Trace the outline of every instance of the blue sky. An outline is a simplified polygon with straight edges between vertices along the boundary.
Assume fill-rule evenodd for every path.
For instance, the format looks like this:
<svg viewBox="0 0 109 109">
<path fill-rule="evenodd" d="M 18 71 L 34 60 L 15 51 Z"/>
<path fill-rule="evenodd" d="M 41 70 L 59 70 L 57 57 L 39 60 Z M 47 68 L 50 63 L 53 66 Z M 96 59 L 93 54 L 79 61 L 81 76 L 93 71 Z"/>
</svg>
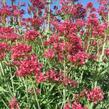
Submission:
<svg viewBox="0 0 109 109">
<path fill-rule="evenodd" d="M 89 2 L 93 2 L 94 6 L 94 7 L 98 7 L 98 5 L 97 0 L 78 0 L 84 5 L 85 5 Z"/>
<path fill-rule="evenodd" d="M 79 0 L 80 3 L 82 3 L 83 5 L 86 5 L 88 2 L 93 2 L 94 5 L 94 7 L 97 7 L 100 6 L 98 5 L 97 0 Z M 18 1 L 20 1 L 20 2 L 25 2 L 26 4 L 29 2 L 29 0 L 16 0 L 17 3 L 18 3 Z M 8 4 L 10 4 L 11 0 L 6 0 Z M 58 5 L 58 2 L 55 2 L 55 4 L 52 5 Z M 28 14 L 25 14 L 26 17 L 28 17 Z M 27 9 L 25 9 L 26 11 Z M 58 0 L 57 1 L 58 1 Z M 27 8 L 27 7 L 26 8 Z"/>
<path fill-rule="evenodd" d="M 97 4 L 96 0 L 78 0 L 84 5 L 88 4 L 86 3 L 90 1 L 91 2 L 93 2 L 95 7 L 99 5 Z M 16 0 L 17 2 L 20 1 L 28 3 L 30 1 L 28 0 Z M 7 0 L 7 1 L 10 5 L 10 1 L 12 0 Z"/>
<path fill-rule="evenodd" d="M 96 7 L 98 5 L 96 1 L 98 0 L 79 0 L 82 4 L 86 5 L 88 1 L 89 2 L 93 2 Z M 26 3 L 30 0 L 17 0 L 15 1 L 19 1 L 26 2 Z M 7 0 L 7 1 L 9 4 L 11 0 Z"/>
</svg>

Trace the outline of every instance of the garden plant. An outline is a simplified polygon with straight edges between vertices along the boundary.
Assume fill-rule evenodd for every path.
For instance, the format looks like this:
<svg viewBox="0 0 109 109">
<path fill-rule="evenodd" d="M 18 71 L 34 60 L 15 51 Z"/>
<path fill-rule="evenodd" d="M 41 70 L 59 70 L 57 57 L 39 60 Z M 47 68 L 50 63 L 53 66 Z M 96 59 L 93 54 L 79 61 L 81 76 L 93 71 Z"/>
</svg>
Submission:
<svg viewBox="0 0 109 109">
<path fill-rule="evenodd" d="M 4 0 L 0 0 L 0 109 L 109 109 L 109 0 L 95 0 L 96 5 L 90 0 L 88 2 L 85 6 L 82 2 L 83 0 L 23 0 Z"/>
</svg>

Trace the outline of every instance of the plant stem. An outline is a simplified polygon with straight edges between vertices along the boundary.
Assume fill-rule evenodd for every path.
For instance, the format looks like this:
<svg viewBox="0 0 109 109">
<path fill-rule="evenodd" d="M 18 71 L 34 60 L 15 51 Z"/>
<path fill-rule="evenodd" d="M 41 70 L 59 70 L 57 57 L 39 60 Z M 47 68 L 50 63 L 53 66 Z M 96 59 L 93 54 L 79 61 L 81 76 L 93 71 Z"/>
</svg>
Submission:
<svg viewBox="0 0 109 109">
<path fill-rule="evenodd" d="M 105 43 L 106 39 L 106 32 L 105 35 L 103 42 L 102 52 L 100 56 L 99 62 L 103 62 L 102 61 L 104 55 L 106 42 Z"/>
</svg>

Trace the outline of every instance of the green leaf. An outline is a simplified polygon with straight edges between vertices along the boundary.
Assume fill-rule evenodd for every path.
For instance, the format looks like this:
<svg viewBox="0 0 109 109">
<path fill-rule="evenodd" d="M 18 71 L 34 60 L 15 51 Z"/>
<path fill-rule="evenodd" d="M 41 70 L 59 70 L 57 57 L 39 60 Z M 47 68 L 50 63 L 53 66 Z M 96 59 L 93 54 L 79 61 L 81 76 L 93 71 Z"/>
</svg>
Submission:
<svg viewBox="0 0 109 109">
<path fill-rule="evenodd" d="M 2 87 L 0 87 L 0 92 L 8 92 Z"/>
</svg>

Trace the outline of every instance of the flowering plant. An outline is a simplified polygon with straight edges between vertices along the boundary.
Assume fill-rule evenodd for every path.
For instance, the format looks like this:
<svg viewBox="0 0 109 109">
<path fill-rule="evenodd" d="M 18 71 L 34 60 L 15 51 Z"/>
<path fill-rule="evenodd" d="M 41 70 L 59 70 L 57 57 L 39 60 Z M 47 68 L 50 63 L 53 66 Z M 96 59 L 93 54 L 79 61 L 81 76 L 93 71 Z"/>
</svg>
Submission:
<svg viewBox="0 0 109 109">
<path fill-rule="evenodd" d="M 15 0 L 10 0 L 10 4 L 6 0 L 2 0 L 0 8 L 0 108 L 3 109 L 54 109 L 109 109 L 109 74 L 108 70 L 109 66 L 109 37 L 109 0 L 95 0 L 100 5 L 96 8 L 93 3 L 89 1 L 85 7 L 79 0 L 30 0 L 28 3 Z"/>
</svg>

